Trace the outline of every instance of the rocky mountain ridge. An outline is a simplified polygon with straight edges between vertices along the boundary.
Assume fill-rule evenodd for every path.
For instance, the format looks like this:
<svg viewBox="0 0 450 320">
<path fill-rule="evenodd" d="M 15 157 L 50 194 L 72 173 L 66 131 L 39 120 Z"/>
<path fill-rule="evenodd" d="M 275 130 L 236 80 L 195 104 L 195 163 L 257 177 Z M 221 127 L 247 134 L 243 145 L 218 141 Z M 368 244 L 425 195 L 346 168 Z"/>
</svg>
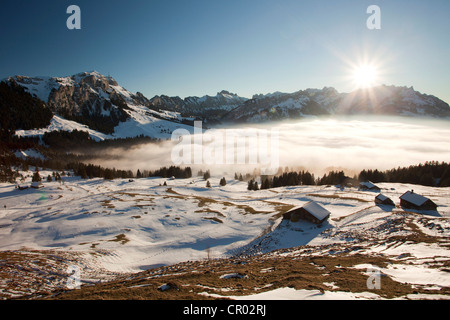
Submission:
<svg viewBox="0 0 450 320">
<path fill-rule="evenodd" d="M 339 93 L 335 88 L 311 89 L 302 90 L 292 93 L 276 93 L 264 95 L 255 95 L 239 107 L 234 109 L 225 115 L 222 120 L 226 122 L 254 122 L 269 121 L 298 118 L 309 116 L 334 115 L 381 115 L 404 116 L 421 116 L 445 118 L 450 116 L 450 105 L 436 97 L 418 92 L 413 88 L 382 85 L 366 89 L 361 89 L 348 93 Z"/>
</svg>

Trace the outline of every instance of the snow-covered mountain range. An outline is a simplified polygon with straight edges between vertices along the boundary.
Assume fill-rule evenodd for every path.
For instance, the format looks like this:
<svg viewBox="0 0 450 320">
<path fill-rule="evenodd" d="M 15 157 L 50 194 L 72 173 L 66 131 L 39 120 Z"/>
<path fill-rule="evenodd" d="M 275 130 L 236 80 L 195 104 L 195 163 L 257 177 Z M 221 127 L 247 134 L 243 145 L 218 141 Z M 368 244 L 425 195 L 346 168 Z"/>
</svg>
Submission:
<svg viewBox="0 0 450 320">
<path fill-rule="evenodd" d="M 179 112 L 183 115 L 200 117 L 208 122 L 215 120 L 219 120 L 224 114 L 236 108 L 245 103 L 248 99 L 229 92 L 223 89 L 220 93 L 219 91 L 216 96 L 209 96 L 197 97 L 193 96 L 182 99 L 178 96 L 174 97 L 170 97 L 163 95 L 153 97 L 150 101 L 150 107 L 156 110 L 166 110 Z"/>
<path fill-rule="evenodd" d="M 332 115 L 351 115 L 364 114 L 406 116 L 421 116 L 445 118 L 450 116 L 450 108 L 448 104 L 436 97 L 418 92 L 411 87 L 387 86 L 383 85 L 366 89 L 361 89 L 348 93 L 340 93 L 333 88 L 313 89 L 302 90 L 292 93 L 276 93 L 264 95 L 255 95 L 250 99 L 224 116 L 222 120 L 229 122 L 256 122 L 297 118 L 307 116 Z"/>
<path fill-rule="evenodd" d="M 72 130 L 78 126 L 80 130 L 89 130 L 92 136 L 98 139 L 144 135 L 156 138 L 169 138 L 174 129 L 183 128 L 191 131 L 194 119 L 200 119 L 206 124 L 224 123 L 261 122 L 300 118 L 307 116 L 362 114 L 432 117 L 446 118 L 450 116 L 450 108 L 448 104 L 436 97 L 418 92 L 411 87 L 379 86 L 368 89 L 361 89 L 348 93 L 339 93 L 335 88 L 311 89 L 302 90 L 292 93 L 283 93 L 279 92 L 255 95 L 250 99 L 242 97 L 224 90 L 215 96 L 191 97 L 182 98 L 159 95 L 149 99 L 139 92 L 133 94 L 121 86 L 111 77 L 94 71 L 84 72 L 68 77 L 39 77 L 13 76 L 2 81 L 21 86 L 29 93 L 46 103 L 55 116 L 49 128 L 35 128 L 41 130 Z M 23 135 L 40 133 L 40 131 L 32 130 L 28 132 L 19 131 Z M 63 124 L 69 124 L 68 128 Z"/>
</svg>

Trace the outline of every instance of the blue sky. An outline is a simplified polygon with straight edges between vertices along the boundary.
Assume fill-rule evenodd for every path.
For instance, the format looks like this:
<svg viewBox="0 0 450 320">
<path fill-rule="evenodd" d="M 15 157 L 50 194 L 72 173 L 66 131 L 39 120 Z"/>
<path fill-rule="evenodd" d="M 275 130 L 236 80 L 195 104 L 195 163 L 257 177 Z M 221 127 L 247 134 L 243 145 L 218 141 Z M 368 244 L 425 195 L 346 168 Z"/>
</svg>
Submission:
<svg viewBox="0 0 450 320">
<path fill-rule="evenodd" d="M 276 0 L 252 0 L 118 1 L 90 1 L 78 0 L 40 1 L 1 1 L 0 22 L 1 49 L 0 54 L 0 78 L 18 74 L 33 76 L 39 75 L 66 76 L 80 72 L 94 70 L 113 77 L 123 86 L 133 92 L 139 91 L 150 98 L 158 94 L 189 96 L 213 95 L 224 89 L 249 98 L 254 94 L 279 91 L 290 92 L 308 88 L 334 87 L 341 92 L 349 92 L 354 88 L 351 82 L 351 65 L 364 60 L 378 66 L 379 82 L 390 85 L 411 86 L 421 92 L 435 95 L 450 103 L 450 19 L 450 0 L 417 1 L 391 0 L 387 1 L 369 0 Z M 370 30 L 366 28 L 367 7 L 374 4 L 381 8 L 381 30 Z M 74 3 L 81 8 L 81 30 L 68 30 L 66 8 Z"/>
</svg>

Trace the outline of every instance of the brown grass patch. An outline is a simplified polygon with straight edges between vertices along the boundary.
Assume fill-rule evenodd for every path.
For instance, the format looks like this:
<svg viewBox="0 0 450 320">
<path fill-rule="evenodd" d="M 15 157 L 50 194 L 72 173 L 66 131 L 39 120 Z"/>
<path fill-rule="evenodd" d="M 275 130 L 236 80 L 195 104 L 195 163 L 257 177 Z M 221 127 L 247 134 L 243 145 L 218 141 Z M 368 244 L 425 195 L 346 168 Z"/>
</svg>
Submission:
<svg viewBox="0 0 450 320">
<path fill-rule="evenodd" d="M 107 241 L 114 242 L 121 242 L 122 246 L 123 245 L 130 241 L 126 236 L 125 234 L 120 234 L 116 236 L 115 239 L 109 240 Z"/>
<path fill-rule="evenodd" d="M 269 201 L 263 201 L 270 204 L 274 206 L 275 207 L 275 211 L 277 212 L 271 219 L 275 220 L 281 217 L 285 213 L 291 210 L 296 207 L 293 205 Z"/>
<path fill-rule="evenodd" d="M 202 217 L 202 219 L 209 220 L 211 220 L 219 223 L 223 223 L 224 222 L 220 219 L 216 217 Z"/>
<path fill-rule="evenodd" d="M 313 197 L 326 198 L 335 199 L 352 200 L 362 202 L 372 202 L 372 201 L 359 198 L 345 196 L 341 196 L 337 194 L 307 194 L 307 196 Z"/>
<path fill-rule="evenodd" d="M 168 193 L 178 195 L 182 195 L 180 194 L 172 189 L 173 188 L 167 188 L 166 191 Z"/>
<path fill-rule="evenodd" d="M 216 215 L 223 217 L 227 217 L 224 214 L 218 211 L 214 210 L 206 209 L 207 208 L 199 210 L 193 211 L 196 213 L 207 213 L 210 214 L 208 213 L 218 214 Z"/>
<path fill-rule="evenodd" d="M 392 298 L 419 292 L 421 289 L 413 289 L 410 285 L 399 283 L 386 276 L 381 277 L 381 288 L 371 290 L 367 288 L 367 281 L 368 277 L 363 270 L 352 268 L 356 265 L 364 263 L 384 268 L 390 261 L 384 257 L 374 257 L 356 254 L 351 256 L 341 255 L 334 255 L 319 257 L 304 257 L 300 258 L 282 257 L 269 259 L 253 258 L 245 262 L 231 259 L 181 263 L 168 269 L 164 267 L 146 271 L 134 276 L 129 280 L 119 279 L 114 281 L 93 286 L 85 286 L 80 290 L 62 292 L 53 298 L 60 299 L 119 299 L 184 300 L 213 299 L 198 293 L 204 292 L 226 295 L 248 295 L 285 287 L 300 289 L 327 291 L 334 291 L 322 283 L 333 282 L 339 291 L 356 292 L 371 292 L 386 298 Z M 167 283 L 174 283 L 177 289 L 164 291 L 158 290 L 160 286 Z M 240 278 L 220 278 L 227 273 L 238 273 L 246 277 Z M 269 268 L 271 272 L 263 272 Z M 223 293 L 222 289 L 228 290 Z"/>
<path fill-rule="evenodd" d="M 101 203 L 102 206 L 110 209 L 114 209 L 115 207 L 112 203 L 111 205 L 112 200 L 110 199 L 108 200 L 102 200 Z"/>
</svg>

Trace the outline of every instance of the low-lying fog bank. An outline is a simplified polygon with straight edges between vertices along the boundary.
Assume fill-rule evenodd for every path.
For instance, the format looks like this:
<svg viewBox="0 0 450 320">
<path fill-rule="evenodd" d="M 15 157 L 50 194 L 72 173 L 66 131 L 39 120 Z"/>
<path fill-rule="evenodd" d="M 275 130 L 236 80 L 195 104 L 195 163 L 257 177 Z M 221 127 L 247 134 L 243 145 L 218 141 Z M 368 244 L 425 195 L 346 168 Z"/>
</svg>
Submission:
<svg viewBox="0 0 450 320">
<path fill-rule="evenodd" d="M 360 117 L 348 118 L 311 118 L 302 120 L 276 123 L 221 127 L 204 131 L 202 135 L 186 135 L 182 132 L 171 141 L 165 141 L 158 144 L 141 145 L 125 150 L 118 148 L 110 149 L 91 162 L 107 167 L 113 167 L 118 169 L 151 170 L 170 165 L 183 165 L 190 166 L 194 169 L 210 169 L 212 173 L 252 172 L 257 167 L 302 167 L 319 175 L 333 168 L 339 168 L 357 172 L 363 169 L 376 169 L 383 170 L 431 161 L 448 161 L 450 157 L 450 122 L 446 120 L 434 120 L 368 116 L 364 118 Z M 267 146 L 262 145 L 260 141 L 268 142 Z"/>
</svg>

